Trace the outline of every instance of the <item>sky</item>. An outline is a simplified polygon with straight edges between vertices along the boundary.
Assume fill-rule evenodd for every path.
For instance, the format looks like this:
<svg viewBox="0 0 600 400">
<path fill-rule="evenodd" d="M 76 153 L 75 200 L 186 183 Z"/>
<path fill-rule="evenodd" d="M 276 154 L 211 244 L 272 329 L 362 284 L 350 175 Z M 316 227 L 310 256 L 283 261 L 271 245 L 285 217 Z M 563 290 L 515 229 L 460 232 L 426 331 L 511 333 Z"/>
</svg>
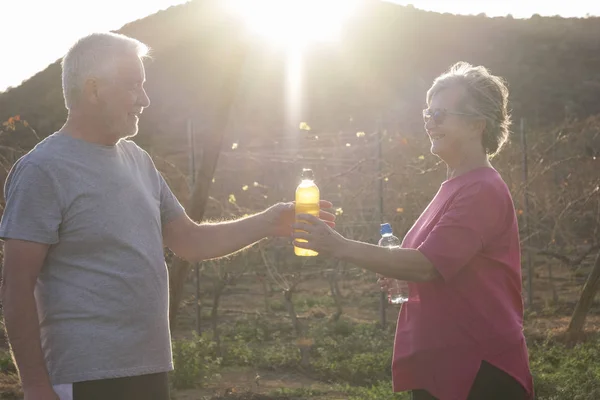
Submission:
<svg viewBox="0 0 600 400">
<path fill-rule="evenodd" d="M 0 25 L 0 48 L 4 51 L 0 65 L 0 92 L 10 86 L 15 87 L 63 56 L 76 39 L 94 31 L 117 30 L 127 23 L 144 17 L 171 6 L 186 2 L 186 0 L 100 0 L 0 0 L 0 14 L 2 18 Z M 443 0 L 439 1 L 417 0 L 408 1 L 386 0 L 401 4 L 413 4 L 415 7 L 435 11 L 468 14 L 478 14 L 483 12 L 490 16 L 500 16 L 511 14 L 516 18 L 528 18 L 533 14 L 583 17 L 587 14 L 600 16 L 600 2 L 591 2 L 587 0 L 572 0 L 564 2 L 538 2 L 534 0 L 497 0 L 477 1 Z"/>
</svg>

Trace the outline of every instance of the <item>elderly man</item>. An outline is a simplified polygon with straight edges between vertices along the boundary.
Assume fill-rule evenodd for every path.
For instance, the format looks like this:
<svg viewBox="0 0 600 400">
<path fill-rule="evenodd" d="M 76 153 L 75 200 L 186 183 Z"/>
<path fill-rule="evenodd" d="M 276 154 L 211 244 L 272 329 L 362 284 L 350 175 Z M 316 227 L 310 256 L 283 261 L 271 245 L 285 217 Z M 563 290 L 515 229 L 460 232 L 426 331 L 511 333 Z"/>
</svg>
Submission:
<svg viewBox="0 0 600 400">
<path fill-rule="evenodd" d="M 228 255 L 269 236 L 290 236 L 294 215 L 293 203 L 279 203 L 256 215 L 233 221 L 214 224 L 197 224 L 189 218 L 146 152 L 129 139 L 138 131 L 138 119 L 150 101 L 144 89 L 145 76 L 143 60 L 149 50 L 141 42 L 122 35 L 102 33 L 81 38 L 68 52 L 62 62 L 62 82 L 68 117 L 63 127 L 40 143 L 13 166 L 5 185 L 6 206 L 0 226 L 0 237 L 5 241 L 2 295 L 6 328 L 20 376 L 26 400 L 169 399 L 167 372 L 173 368 L 168 317 L 168 274 L 163 251 L 164 244 L 179 256 L 191 261 L 212 259 Z M 320 217 L 333 225 L 334 215 L 323 211 Z M 331 204 L 324 201 L 321 206 L 327 209 Z"/>
</svg>

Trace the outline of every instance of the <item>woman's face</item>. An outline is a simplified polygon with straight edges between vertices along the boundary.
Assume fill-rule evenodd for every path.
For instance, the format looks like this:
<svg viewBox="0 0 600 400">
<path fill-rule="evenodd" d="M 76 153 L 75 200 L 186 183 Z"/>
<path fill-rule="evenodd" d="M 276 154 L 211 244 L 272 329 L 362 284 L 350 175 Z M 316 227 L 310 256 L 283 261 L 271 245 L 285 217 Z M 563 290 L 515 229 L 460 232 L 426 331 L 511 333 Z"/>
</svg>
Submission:
<svg viewBox="0 0 600 400">
<path fill-rule="evenodd" d="M 483 128 L 486 124 L 474 114 L 464 110 L 461 106 L 464 102 L 465 92 L 463 88 L 456 86 L 444 89 L 433 95 L 428 109 L 424 110 L 425 129 L 431 142 L 431 153 L 446 161 L 451 160 L 459 156 L 466 150 L 472 147 L 472 141 L 477 141 L 480 145 Z"/>
</svg>

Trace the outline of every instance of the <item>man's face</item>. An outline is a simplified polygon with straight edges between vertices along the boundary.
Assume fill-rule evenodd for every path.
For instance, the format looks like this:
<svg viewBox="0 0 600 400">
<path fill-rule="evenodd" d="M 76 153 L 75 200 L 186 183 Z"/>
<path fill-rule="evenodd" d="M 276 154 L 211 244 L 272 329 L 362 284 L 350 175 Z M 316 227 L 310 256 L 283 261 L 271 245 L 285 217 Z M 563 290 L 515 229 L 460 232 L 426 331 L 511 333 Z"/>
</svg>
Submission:
<svg viewBox="0 0 600 400">
<path fill-rule="evenodd" d="M 136 56 L 117 58 L 113 79 L 108 79 L 100 82 L 98 86 L 98 98 L 97 109 L 100 120 L 105 127 L 107 135 L 118 139 L 131 137 L 137 135 L 139 117 L 144 109 L 151 104 L 143 86 L 145 82 L 145 71 L 142 61 Z"/>
</svg>

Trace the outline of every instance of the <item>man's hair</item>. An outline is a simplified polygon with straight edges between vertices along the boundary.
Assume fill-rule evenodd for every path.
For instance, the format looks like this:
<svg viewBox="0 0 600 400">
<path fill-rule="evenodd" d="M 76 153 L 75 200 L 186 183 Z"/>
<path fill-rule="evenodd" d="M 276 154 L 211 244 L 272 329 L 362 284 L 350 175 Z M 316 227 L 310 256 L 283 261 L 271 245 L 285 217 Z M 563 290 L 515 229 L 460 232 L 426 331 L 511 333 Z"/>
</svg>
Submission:
<svg viewBox="0 0 600 400">
<path fill-rule="evenodd" d="M 70 110 L 76 103 L 81 95 L 86 81 L 91 78 L 110 78 L 115 74 L 117 60 L 122 57 L 134 55 L 142 59 L 148 56 L 149 52 L 148 46 L 137 40 L 124 35 L 113 33 L 93 33 L 78 40 L 68 51 L 62 61 L 62 85 L 66 108 Z"/>
<path fill-rule="evenodd" d="M 457 86 L 464 88 L 466 95 L 464 102 L 465 111 L 471 112 L 482 117 L 487 122 L 483 133 L 482 142 L 486 154 L 493 156 L 499 152 L 509 137 L 509 128 L 511 124 L 511 120 L 508 110 L 508 98 L 509 92 L 504 80 L 500 77 L 493 75 L 483 66 L 475 67 L 465 62 L 459 62 L 451 66 L 448 71 L 436 78 L 427 93 L 427 104 L 430 104 L 432 97 L 437 93 L 446 88 Z"/>
</svg>

